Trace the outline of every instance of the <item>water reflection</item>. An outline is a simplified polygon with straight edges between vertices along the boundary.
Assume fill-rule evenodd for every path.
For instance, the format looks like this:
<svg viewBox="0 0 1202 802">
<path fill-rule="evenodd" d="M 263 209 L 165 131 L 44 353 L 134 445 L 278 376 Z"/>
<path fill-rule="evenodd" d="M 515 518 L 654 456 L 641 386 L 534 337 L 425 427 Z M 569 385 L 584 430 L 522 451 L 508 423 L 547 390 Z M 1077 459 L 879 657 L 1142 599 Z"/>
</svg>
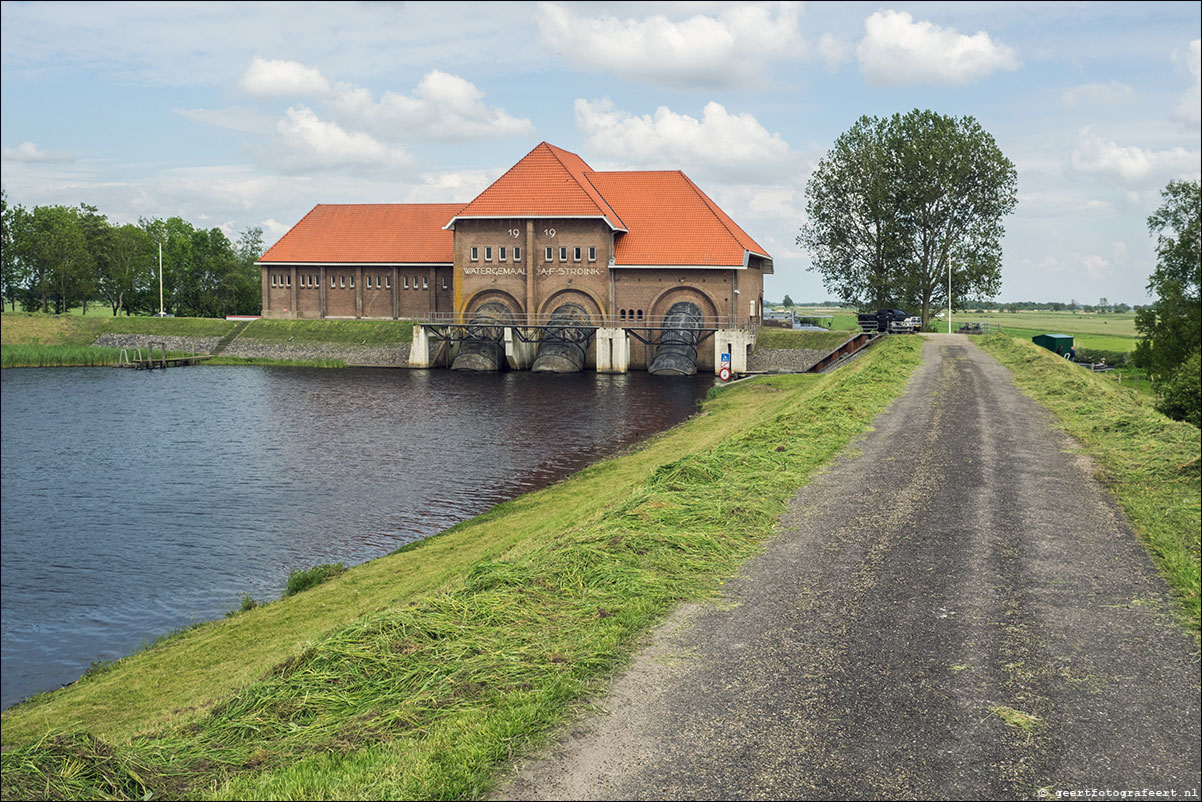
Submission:
<svg viewBox="0 0 1202 802">
<path fill-rule="evenodd" d="M 3 705 L 75 679 L 93 659 L 112 659 L 173 628 L 223 615 L 246 593 L 261 600 L 278 598 L 289 571 L 324 562 L 362 562 L 484 511 L 499 502 L 544 485 L 689 416 L 713 378 L 668 380 L 637 374 L 615 376 L 512 373 L 485 375 L 416 371 L 200 367 L 151 373 L 105 369 L 5 370 L 1 387 L 2 443 Z"/>
</svg>

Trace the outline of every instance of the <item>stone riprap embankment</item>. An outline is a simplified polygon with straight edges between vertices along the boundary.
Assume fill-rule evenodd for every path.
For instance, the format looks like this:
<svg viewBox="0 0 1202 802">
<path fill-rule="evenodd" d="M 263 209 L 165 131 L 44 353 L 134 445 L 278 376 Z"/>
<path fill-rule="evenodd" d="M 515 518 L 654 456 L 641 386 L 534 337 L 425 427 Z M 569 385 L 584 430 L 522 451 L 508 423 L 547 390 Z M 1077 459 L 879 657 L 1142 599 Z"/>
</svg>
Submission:
<svg viewBox="0 0 1202 802">
<path fill-rule="evenodd" d="M 146 350 L 154 342 L 157 351 L 159 344 L 164 344 L 168 351 L 191 353 L 210 353 L 220 340 L 220 337 L 194 337 L 166 336 L 143 334 L 107 334 L 99 337 L 93 342 L 93 346 L 101 347 L 135 349 L 140 348 Z"/>
<path fill-rule="evenodd" d="M 799 373 L 807 370 L 828 354 L 830 350 L 800 349 L 757 349 L 748 360 L 748 371 L 754 373 L 767 373 L 776 372 Z"/>
<path fill-rule="evenodd" d="M 348 365 L 388 367 L 408 367 L 410 343 L 381 346 L 361 346 L 331 343 L 281 343 L 257 341 L 238 337 L 222 352 L 222 356 L 277 360 L 302 361 L 340 360 Z"/>
</svg>

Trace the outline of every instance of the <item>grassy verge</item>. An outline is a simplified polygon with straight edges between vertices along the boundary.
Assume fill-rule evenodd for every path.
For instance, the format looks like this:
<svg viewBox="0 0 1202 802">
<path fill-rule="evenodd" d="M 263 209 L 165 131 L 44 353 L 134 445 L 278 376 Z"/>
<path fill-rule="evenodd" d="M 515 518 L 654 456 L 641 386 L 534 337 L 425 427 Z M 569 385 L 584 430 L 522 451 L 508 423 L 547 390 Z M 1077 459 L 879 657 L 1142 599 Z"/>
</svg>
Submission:
<svg viewBox="0 0 1202 802">
<path fill-rule="evenodd" d="M 246 339 L 270 343 L 304 343 L 308 342 L 335 343 L 349 345 L 388 345 L 412 342 L 413 323 L 406 321 L 328 320 L 261 320 L 251 322 L 241 336 Z"/>
<path fill-rule="evenodd" d="M 98 366 L 116 365 L 120 360 L 121 348 L 100 348 L 72 345 L 24 345 L 6 344 L 0 347 L 0 367 L 6 368 L 29 367 Z"/>
<path fill-rule="evenodd" d="M 1099 467 L 1102 477 L 1180 600 L 1188 626 L 1197 637 L 1199 632 L 1200 500 L 1200 430 L 1187 423 L 1175 422 L 1155 411 L 1151 398 L 1102 375 L 1095 375 L 1035 345 L 1003 335 L 988 335 L 974 340 L 1013 372 L 1018 387 L 1027 395 L 1049 408 L 1067 432 L 1079 440 Z"/>
<path fill-rule="evenodd" d="M 142 334 L 162 336 L 200 337 L 221 337 L 232 331 L 237 323 L 218 319 L 192 318 L 163 318 L 92 315 L 84 316 L 5 312 L 0 318 L 0 342 L 4 345 L 55 345 L 87 347 L 98 337 L 107 334 Z"/>
<path fill-rule="evenodd" d="M 16 707 L 3 715 L 3 797 L 171 796 L 225 798 L 467 798 L 484 793 L 500 764 L 537 744 L 566 712 L 627 659 L 648 627 L 681 600 L 704 598 L 769 536 L 789 497 L 902 391 L 920 356 L 919 338 L 891 338 L 836 374 L 763 378 L 718 391 L 697 417 L 622 457 L 598 463 L 565 482 L 515 500 L 400 552 L 347 571 L 299 595 L 192 629 L 72 686 Z"/>
<path fill-rule="evenodd" d="M 799 349 L 832 350 L 847 340 L 851 334 L 845 331 L 814 332 L 785 329 L 765 326 L 760 328 L 757 335 L 756 349 Z"/>
</svg>

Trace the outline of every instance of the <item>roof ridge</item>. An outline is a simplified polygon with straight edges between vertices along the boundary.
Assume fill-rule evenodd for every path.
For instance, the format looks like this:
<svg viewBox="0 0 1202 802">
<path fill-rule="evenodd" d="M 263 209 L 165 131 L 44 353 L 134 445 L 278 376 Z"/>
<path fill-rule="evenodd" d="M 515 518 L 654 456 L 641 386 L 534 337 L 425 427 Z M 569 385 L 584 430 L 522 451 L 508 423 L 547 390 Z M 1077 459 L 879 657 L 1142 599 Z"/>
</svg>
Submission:
<svg viewBox="0 0 1202 802">
<path fill-rule="evenodd" d="M 667 171 L 668 172 L 676 172 L 683 178 L 703 202 L 712 214 L 726 230 L 746 251 L 751 252 L 743 240 L 745 238 L 760 247 L 757 242 L 744 231 L 711 199 L 681 170 Z M 766 253 L 756 252 L 756 255 L 767 257 Z M 734 225 L 737 230 L 732 230 L 731 225 Z"/>
<path fill-rule="evenodd" d="M 605 171 L 590 170 L 585 171 L 583 178 L 587 181 L 599 198 L 603 201 L 609 212 L 620 225 L 622 230 L 629 232 L 629 228 L 625 222 L 609 200 L 605 196 L 604 192 L 593 182 L 591 175 L 601 174 Z"/>
</svg>

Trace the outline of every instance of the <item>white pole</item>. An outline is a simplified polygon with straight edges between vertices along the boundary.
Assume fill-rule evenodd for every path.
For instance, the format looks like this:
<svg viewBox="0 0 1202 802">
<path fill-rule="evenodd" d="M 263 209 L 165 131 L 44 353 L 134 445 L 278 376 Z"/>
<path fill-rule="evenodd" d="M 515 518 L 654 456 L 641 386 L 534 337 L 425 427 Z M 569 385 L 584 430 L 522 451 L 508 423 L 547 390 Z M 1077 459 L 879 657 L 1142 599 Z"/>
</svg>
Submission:
<svg viewBox="0 0 1202 802">
<path fill-rule="evenodd" d="M 952 304 L 951 281 L 951 262 L 949 258 L 948 277 L 948 334 L 952 334 L 952 324 L 951 320 L 952 316 Z"/>
<path fill-rule="evenodd" d="M 163 314 L 162 301 L 162 243 L 157 243 L 159 246 L 159 317 L 167 317 Z"/>
</svg>

